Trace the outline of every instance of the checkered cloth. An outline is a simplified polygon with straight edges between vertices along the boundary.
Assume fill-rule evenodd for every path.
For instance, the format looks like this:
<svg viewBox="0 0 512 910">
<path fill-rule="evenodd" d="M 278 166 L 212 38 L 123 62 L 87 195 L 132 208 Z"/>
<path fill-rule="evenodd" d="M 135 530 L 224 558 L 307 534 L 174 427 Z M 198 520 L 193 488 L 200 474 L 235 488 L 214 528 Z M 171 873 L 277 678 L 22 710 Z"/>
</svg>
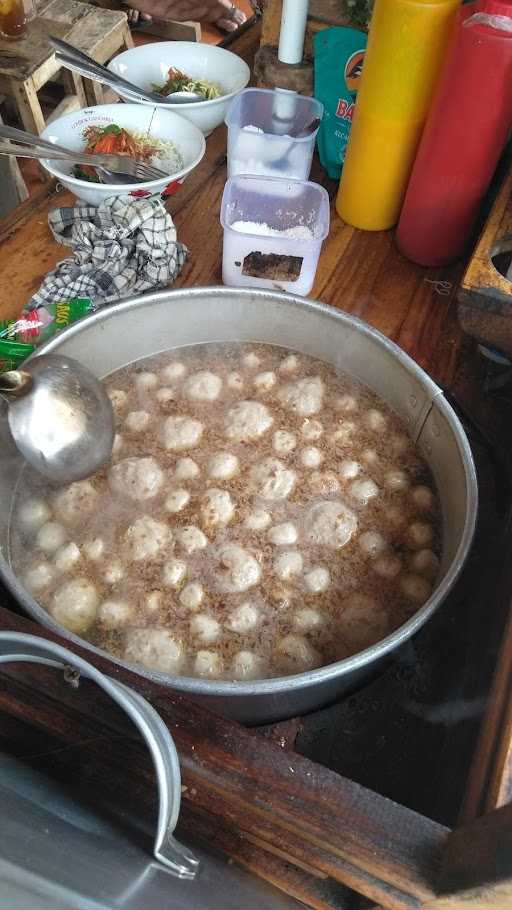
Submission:
<svg viewBox="0 0 512 910">
<path fill-rule="evenodd" d="M 178 275 L 187 257 L 187 248 L 178 242 L 175 226 L 160 199 L 109 197 L 97 208 L 85 204 L 52 210 L 49 215 L 49 225 L 57 242 L 72 248 L 73 255 L 59 263 L 53 272 L 48 274 L 37 293 L 30 299 L 27 309 L 75 297 L 89 297 L 97 306 L 126 296 L 169 285 Z"/>
</svg>

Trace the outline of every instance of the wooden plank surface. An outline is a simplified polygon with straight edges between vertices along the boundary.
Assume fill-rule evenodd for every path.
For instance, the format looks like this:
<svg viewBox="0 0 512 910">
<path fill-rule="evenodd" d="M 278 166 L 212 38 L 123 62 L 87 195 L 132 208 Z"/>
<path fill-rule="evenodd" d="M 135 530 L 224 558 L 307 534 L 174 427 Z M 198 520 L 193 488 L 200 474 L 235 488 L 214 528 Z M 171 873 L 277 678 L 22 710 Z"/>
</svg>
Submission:
<svg viewBox="0 0 512 910">
<path fill-rule="evenodd" d="M 184 799 L 191 811 L 205 812 L 215 817 L 220 827 L 234 828 L 278 858 L 288 857 L 293 865 L 347 885 L 391 910 L 412 910 L 434 896 L 434 886 L 448 830 L 299 756 L 291 755 L 269 740 L 262 750 L 260 735 L 210 713 L 176 693 L 166 690 L 79 647 L 71 648 L 111 676 L 134 687 L 151 701 L 167 724 L 179 750 L 185 787 Z M 24 721 L 73 749 L 73 774 L 96 784 L 101 780 L 113 791 L 139 790 L 147 811 L 152 804 L 154 781 L 149 757 L 143 755 L 135 733 L 99 690 L 85 682 L 75 691 L 56 678 L 53 670 L 28 664 L 5 666 L 0 675 L 0 711 Z M 0 629 L 34 632 L 69 647 L 69 643 L 25 619 L 0 608 Z M 117 747 L 118 735 L 125 737 L 121 752 Z"/>
</svg>

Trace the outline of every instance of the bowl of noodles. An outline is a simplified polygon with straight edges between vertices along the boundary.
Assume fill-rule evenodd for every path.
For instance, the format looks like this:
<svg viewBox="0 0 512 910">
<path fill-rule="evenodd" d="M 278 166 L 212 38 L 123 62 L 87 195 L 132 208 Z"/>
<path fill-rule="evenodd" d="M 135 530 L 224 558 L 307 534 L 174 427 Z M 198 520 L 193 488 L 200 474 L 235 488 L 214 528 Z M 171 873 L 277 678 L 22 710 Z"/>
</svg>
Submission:
<svg viewBox="0 0 512 910">
<path fill-rule="evenodd" d="M 191 42 L 158 42 L 136 47 L 123 52 L 114 58 L 108 65 L 110 70 L 142 88 L 162 94 L 162 109 L 176 111 L 196 125 L 205 135 L 209 135 L 224 119 L 231 100 L 248 85 L 250 77 L 250 70 L 246 63 L 235 54 L 220 47 Z M 204 101 L 181 104 L 172 106 L 172 92 L 190 90 L 203 95 Z M 117 91 L 123 97 L 122 90 Z M 153 109 L 153 103 L 147 102 Z"/>
<path fill-rule="evenodd" d="M 174 195 L 190 172 L 199 164 L 205 153 L 205 140 L 201 131 L 193 124 L 173 111 L 157 109 L 134 104 L 110 104 L 80 110 L 59 118 L 47 126 L 42 135 L 45 139 L 68 148 L 89 154 L 109 153 L 126 155 L 154 165 L 163 171 L 165 176 L 156 180 L 123 185 L 105 183 L 100 173 L 91 167 L 48 159 L 42 161 L 42 166 L 79 199 L 98 207 L 107 197 L 122 196 L 137 198 Z"/>
</svg>

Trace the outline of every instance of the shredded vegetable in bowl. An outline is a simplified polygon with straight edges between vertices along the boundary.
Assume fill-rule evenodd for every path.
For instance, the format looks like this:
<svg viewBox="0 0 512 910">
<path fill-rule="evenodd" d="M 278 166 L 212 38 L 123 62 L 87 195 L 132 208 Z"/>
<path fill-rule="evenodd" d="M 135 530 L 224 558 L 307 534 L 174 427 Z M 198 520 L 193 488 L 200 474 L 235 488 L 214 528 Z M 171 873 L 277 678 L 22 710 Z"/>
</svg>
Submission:
<svg viewBox="0 0 512 910">
<path fill-rule="evenodd" d="M 223 94 L 221 87 L 218 83 L 204 79 L 194 79 L 176 68 L 170 67 L 166 83 L 162 86 L 154 84 L 152 86 L 153 90 L 164 97 L 179 91 L 185 91 L 197 93 L 203 96 L 205 100 L 213 100 L 219 97 Z"/>
<path fill-rule="evenodd" d="M 182 156 L 173 142 L 169 140 L 162 140 L 155 137 L 127 130 L 115 124 L 110 124 L 104 127 L 96 125 L 90 125 L 85 129 L 83 134 L 86 144 L 83 150 L 84 154 L 111 154 L 126 155 L 134 159 L 160 166 L 171 175 L 183 168 L 184 164 Z M 77 165 L 72 169 L 73 176 L 88 182 L 103 183 L 94 166 L 84 165 Z"/>
</svg>

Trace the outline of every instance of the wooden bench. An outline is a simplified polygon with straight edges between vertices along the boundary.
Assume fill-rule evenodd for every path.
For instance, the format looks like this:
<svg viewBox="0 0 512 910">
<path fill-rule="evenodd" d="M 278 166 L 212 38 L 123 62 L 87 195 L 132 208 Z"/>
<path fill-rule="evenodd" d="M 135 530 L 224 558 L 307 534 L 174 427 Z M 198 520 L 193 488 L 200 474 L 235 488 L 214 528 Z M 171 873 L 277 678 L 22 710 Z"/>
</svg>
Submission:
<svg viewBox="0 0 512 910">
<path fill-rule="evenodd" d="M 125 12 L 101 9 L 75 0 L 42 0 L 38 7 L 36 17 L 29 23 L 26 35 L 15 42 L 0 38 L 0 92 L 14 99 L 20 118 L 27 131 L 39 133 L 44 129 L 46 122 L 37 93 L 50 81 L 58 75 L 61 68 L 48 42 L 48 34 L 63 38 L 101 63 L 105 63 L 120 50 L 133 47 L 133 42 Z M 52 119 L 64 113 L 104 101 L 102 85 L 94 83 L 66 70 L 62 70 L 61 78 L 67 93 L 52 115 Z"/>
</svg>

